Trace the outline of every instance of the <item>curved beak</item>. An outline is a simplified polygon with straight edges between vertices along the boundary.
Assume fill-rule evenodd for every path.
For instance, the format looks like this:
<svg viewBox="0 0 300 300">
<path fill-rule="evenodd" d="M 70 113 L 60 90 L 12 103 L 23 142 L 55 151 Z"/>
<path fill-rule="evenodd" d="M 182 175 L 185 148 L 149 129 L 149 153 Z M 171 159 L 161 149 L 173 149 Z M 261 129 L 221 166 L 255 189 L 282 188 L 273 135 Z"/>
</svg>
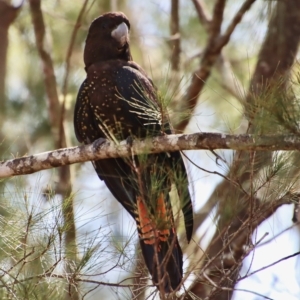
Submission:
<svg viewBox="0 0 300 300">
<path fill-rule="evenodd" d="M 127 42 L 129 41 L 129 31 L 127 25 L 123 22 L 117 26 L 111 33 L 111 36 L 119 42 L 122 46 Z"/>
</svg>

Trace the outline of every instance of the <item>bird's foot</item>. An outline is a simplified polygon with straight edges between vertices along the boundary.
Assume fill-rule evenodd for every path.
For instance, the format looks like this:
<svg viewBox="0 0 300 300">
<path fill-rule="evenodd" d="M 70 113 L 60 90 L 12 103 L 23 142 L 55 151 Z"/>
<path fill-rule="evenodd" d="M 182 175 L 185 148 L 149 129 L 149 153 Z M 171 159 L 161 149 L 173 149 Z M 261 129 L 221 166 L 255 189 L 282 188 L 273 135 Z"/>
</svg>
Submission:
<svg viewBox="0 0 300 300">
<path fill-rule="evenodd" d="M 126 144 L 131 148 L 133 146 L 134 138 L 131 134 L 130 137 L 129 135 L 126 139 Z"/>
<path fill-rule="evenodd" d="M 93 145 L 96 151 L 98 151 L 104 143 L 106 143 L 107 140 L 104 138 L 99 138 L 93 142 Z"/>
</svg>

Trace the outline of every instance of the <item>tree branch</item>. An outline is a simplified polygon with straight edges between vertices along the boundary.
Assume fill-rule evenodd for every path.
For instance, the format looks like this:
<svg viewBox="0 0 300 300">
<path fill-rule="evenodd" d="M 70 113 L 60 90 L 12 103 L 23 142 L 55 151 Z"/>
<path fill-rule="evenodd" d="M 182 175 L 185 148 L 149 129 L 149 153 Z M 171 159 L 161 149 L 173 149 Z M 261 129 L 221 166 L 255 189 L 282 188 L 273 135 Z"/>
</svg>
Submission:
<svg viewBox="0 0 300 300">
<path fill-rule="evenodd" d="M 133 141 L 132 146 L 128 144 L 126 140 L 121 142 L 117 145 L 104 139 L 98 139 L 91 144 L 77 147 L 65 148 L 56 150 L 0 162 L 0 178 L 29 174 L 39 171 L 57 167 L 76 163 L 109 158 L 124 157 L 132 155 L 138 155 L 146 153 L 152 153 L 171 152 L 185 150 L 202 150 L 227 149 L 249 151 L 265 151 L 288 150 L 300 150 L 300 137 L 295 135 L 254 135 L 248 134 L 234 135 L 215 133 L 195 133 L 192 134 L 168 135 Z"/>
<path fill-rule="evenodd" d="M 209 39 L 211 40 L 213 40 L 216 38 L 220 35 L 221 27 L 223 19 L 223 15 L 225 7 L 226 0 L 217 0 L 215 5 L 213 9 L 213 13 L 212 20 L 210 26 L 210 35 Z"/>
<path fill-rule="evenodd" d="M 215 5 L 213 11 L 213 16 L 210 22 L 209 35 L 207 45 L 203 53 L 199 68 L 194 73 L 190 84 L 187 90 L 183 105 L 184 107 L 180 110 L 186 112 L 179 124 L 175 124 L 175 128 L 177 132 L 183 131 L 189 122 L 193 110 L 197 103 L 198 97 L 204 86 L 206 81 L 210 75 L 212 68 L 220 54 L 222 49 L 228 42 L 233 31 L 237 24 L 241 21 L 242 17 L 255 1 L 256 0 L 247 0 L 241 7 L 237 13 L 236 13 L 224 35 L 221 35 L 220 31 L 225 1 L 221 0 L 218 0 Z M 195 5 L 199 8 L 199 3 L 193 1 Z"/>
<path fill-rule="evenodd" d="M 180 51 L 181 53 L 180 44 L 180 36 L 179 15 L 179 0 L 171 0 L 171 11 L 170 28 L 171 38 L 170 42 L 171 50 L 171 68 L 174 72 L 179 70 L 180 62 Z"/>
<path fill-rule="evenodd" d="M 218 71 L 222 77 L 221 86 L 232 95 L 241 103 L 244 104 L 244 98 L 242 94 L 243 89 L 241 84 L 237 77 L 233 78 L 233 74 L 232 67 L 230 61 L 223 55 L 225 54 L 221 52 L 216 62 L 216 66 Z M 212 17 L 209 14 L 202 0 L 192 0 L 194 4 L 200 22 L 209 34 L 211 21 Z M 236 26 L 240 20 L 239 19 L 242 15 L 244 10 L 247 8 L 251 1 L 248 1 L 243 4 L 239 11 L 235 16 L 228 27 L 223 36 L 224 41 L 226 38 L 226 36 L 230 36 Z M 198 54 L 193 56 L 189 61 L 197 57 L 201 57 L 202 51 Z"/>
<path fill-rule="evenodd" d="M 45 46 L 46 38 L 46 29 L 41 4 L 41 0 L 29 0 L 30 8 L 38 52 L 43 66 L 44 80 L 47 96 L 48 110 L 51 127 L 56 148 L 67 147 L 66 134 L 63 122 L 64 118 L 64 101 L 61 109 L 59 101 L 56 80 L 52 58 L 50 52 Z M 68 259 L 75 260 L 77 255 L 76 242 L 76 231 L 74 217 L 73 200 L 71 192 L 72 188 L 71 179 L 71 175 L 69 166 L 64 166 L 58 170 L 59 178 L 55 191 L 63 196 L 62 212 L 66 229 L 64 237 L 65 243 L 65 249 Z M 87 0 L 84 3 L 79 15 L 73 32 L 68 50 L 66 64 L 66 74 L 63 89 L 64 87 L 64 98 L 67 88 L 69 62 L 76 36 L 77 30 L 76 26 L 78 25 L 87 5 Z M 71 294 L 73 300 L 79 299 L 78 291 L 72 286 L 65 295 L 67 300 Z M 66 270 L 71 271 L 70 266 L 66 264 Z"/>
<path fill-rule="evenodd" d="M 206 5 L 200 0 L 192 0 L 192 1 L 194 4 L 196 11 L 198 15 L 198 17 L 201 23 L 207 31 L 209 31 L 211 19 L 208 15 L 207 11 L 204 5 Z"/>
<path fill-rule="evenodd" d="M 256 0 L 248 0 L 246 1 L 245 1 L 236 14 L 227 28 L 225 32 L 220 39 L 220 43 L 219 47 L 222 47 L 227 44 L 233 32 L 236 27 L 240 22 L 243 16 L 250 8 L 255 1 Z"/>
<path fill-rule="evenodd" d="M 46 48 L 46 40 L 45 38 L 46 34 L 46 30 L 45 26 L 44 19 L 41 7 L 41 0 L 30 0 L 29 3 L 30 7 L 30 11 L 34 28 L 37 49 L 39 53 L 41 60 L 43 68 L 44 80 L 47 96 L 47 100 L 49 117 L 52 131 L 56 147 L 62 147 L 61 143 L 59 139 L 59 124 L 60 120 L 59 115 L 59 108 L 60 108 L 55 75 L 53 63 L 50 53 Z"/>
<path fill-rule="evenodd" d="M 5 93 L 6 69 L 7 61 L 8 37 L 8 31 L 10 26 L 16 18 L 23 4 L 23 0 L 18 6 L 13 6 L 9 4 L 9 2 L 4 1 L 0 1 L 0 38 L 1 42 L 0 49 L 0 63 L 1 61 L 0 68 L 0 115 L 1 113 L 0 122 L 1 129 L 2 127 L 3 117 L 5 113 L 6 104 Z"/>
</svg>

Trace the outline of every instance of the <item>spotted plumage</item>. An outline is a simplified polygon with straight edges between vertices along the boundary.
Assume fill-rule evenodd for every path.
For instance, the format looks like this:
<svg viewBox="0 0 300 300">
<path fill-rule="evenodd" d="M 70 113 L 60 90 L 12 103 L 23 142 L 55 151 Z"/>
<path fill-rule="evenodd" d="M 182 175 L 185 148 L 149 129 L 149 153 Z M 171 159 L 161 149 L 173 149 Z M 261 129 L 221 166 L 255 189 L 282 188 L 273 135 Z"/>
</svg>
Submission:
<svg viewBox="0 0 300 300">
<path fill-rule="evenodd" d="M 105 138 L 116 143 L 129 137 L 142 138 L 171 133 L 169 126 L 162 112 L 153 83 L 139 65 L 132 61 L 129 45 L 129 34 L 130 24 L 126 16 L 122 13 L 107 13 L 94 20 L 90 27 L 84 52 L 84 58 L 87 77 L 81 86 L 78 95 L 75 108 L 74 120 L 75 132 L 78 140 L 86 144 L 100 138 Z M 193 224 L 193 216 L 192 207 L 187 185 L 187 178 L 185 168 L 179 152 L 136 156 L 125 158 L 107 159 L 93 162 L 97 175 L 104 181 L 111 192 L 136 221 L 140 240 L 141 249 L 154 284 L 168 292 L 176 289 L 180 286 L 182 278 L 182 252 L 176 235 L 175 226 L 169 195 L 172 184 L 176 184 L 185 220 L 187 239 L 191 239 Z"/>
</svg>

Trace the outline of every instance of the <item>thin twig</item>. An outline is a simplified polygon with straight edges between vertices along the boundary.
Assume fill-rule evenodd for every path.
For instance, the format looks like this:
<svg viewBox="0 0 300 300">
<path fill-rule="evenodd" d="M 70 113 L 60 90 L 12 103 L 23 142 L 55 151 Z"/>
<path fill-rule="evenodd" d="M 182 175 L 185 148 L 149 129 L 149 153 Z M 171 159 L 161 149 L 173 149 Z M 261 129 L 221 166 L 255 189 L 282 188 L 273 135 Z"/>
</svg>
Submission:
<svg viewBox="0 0 300 300">
<path fill-rule="evenodd" d="M 214 274 L 214 278 L 218 277 L 218 281 L 217 285 L 220 286 L 219 291 L 223 289 L 221 283 L 235 271 L 234 265 L 239 268 L 243 258 L 249 254 L 253 247 L 240 252 L 241 248 L 245 245 L 245 240 L 251 236 L 251 232 L 249 232 L 249 222 L 252 222 L 252 229 L 255 229 L 262 222 L 276 211 L 280 207 L 283 205 L 291 202 L 291 195 L 288 194 L 270 203 L 265 204 L 267 205 L 262 204 L 256 213 L 256 218 L 251 220 L 248 216 L 235 232 L 231 234 L 221 248 L 217 250 L 201 268 L 200 272 L 197 274 L 198 280 L 191 286 L 190 290 L 194 292 L 194 286 L 199 285 L 203 285 L 204 278 L 202 273 L 206 272 L 206 275 Z M 229 267 L 228 262 L 226 268 L 228 271 L 221 277 L 220 275 L 223 269 L 222 264 L 222 256 L 227 255 L 225 254 L 232 256 L 232 261 L 233 265 Z M 211 248 L 214 244 L 218 244 L 220 239 L 223 241 L 225 229 L 229 229 L 228 225 L 210 244 L 206 252 L 209 253 Z M 265 238 L 266 234 L 262 237 Z M 216 290 L 211 292 L 217 292 Z M 259 242 L 261 242 L 261 238 Z"/>
<path fill-rule="evenodd" d="M 209 16 L 205 7 L 205 3 L 202 2 L 204 1 L 198 0 L 192 0 L 193 2 L 200 21 L 207 31 L 209 31 L 211 19 Z"/>
<path fill-rule="evenodd" d="M 300 255 L 300 251 L 299 251 L 297 252 L 296 252 L 290 255 L 284 257 L 272 263 L 258 269 L 244 276 L 239 278 L 239 280 L 241 280 L 249 277 L 259 272 L 269 268 L 281 262 L 296 256 Z"/>
<path fill-rule="evenodd" d="M 241 20 L 245 13 L 249 10 L 252 5 L 256 0 L 246 0 L 235 15 L 231 22 L 227 28 L 219 41 L 219 47 L 222 47 L 227 44 L 232 34 L 236 27 L 241 21 Z"/>
<path fill-rule="evenodd" d="M 52 278 L 65 279 L 69 279 L 71 278 L 67 275 L 54 274 L 51 272 L 45 272 L 45 273 L 28 277 L 23 279 L 19 280 L 16 279 L 16 282 L 12 282 L 5 285 L 0 285 L 0 289 L 1 288 L 13 285 L 17 283 L 19 284 L 25 282 L 36 279 L 40 279 L 49 277 Z M 128 284 L 112 283 L 100 281 L 86 279 L 78 278 L 72 278 L 72 281 L 76 282 L 80 282 L 89 283 L 100 285 L 114 287 L 123 287 L 130 288 L 134 286 L 134 284 Z"/>
</svg>

